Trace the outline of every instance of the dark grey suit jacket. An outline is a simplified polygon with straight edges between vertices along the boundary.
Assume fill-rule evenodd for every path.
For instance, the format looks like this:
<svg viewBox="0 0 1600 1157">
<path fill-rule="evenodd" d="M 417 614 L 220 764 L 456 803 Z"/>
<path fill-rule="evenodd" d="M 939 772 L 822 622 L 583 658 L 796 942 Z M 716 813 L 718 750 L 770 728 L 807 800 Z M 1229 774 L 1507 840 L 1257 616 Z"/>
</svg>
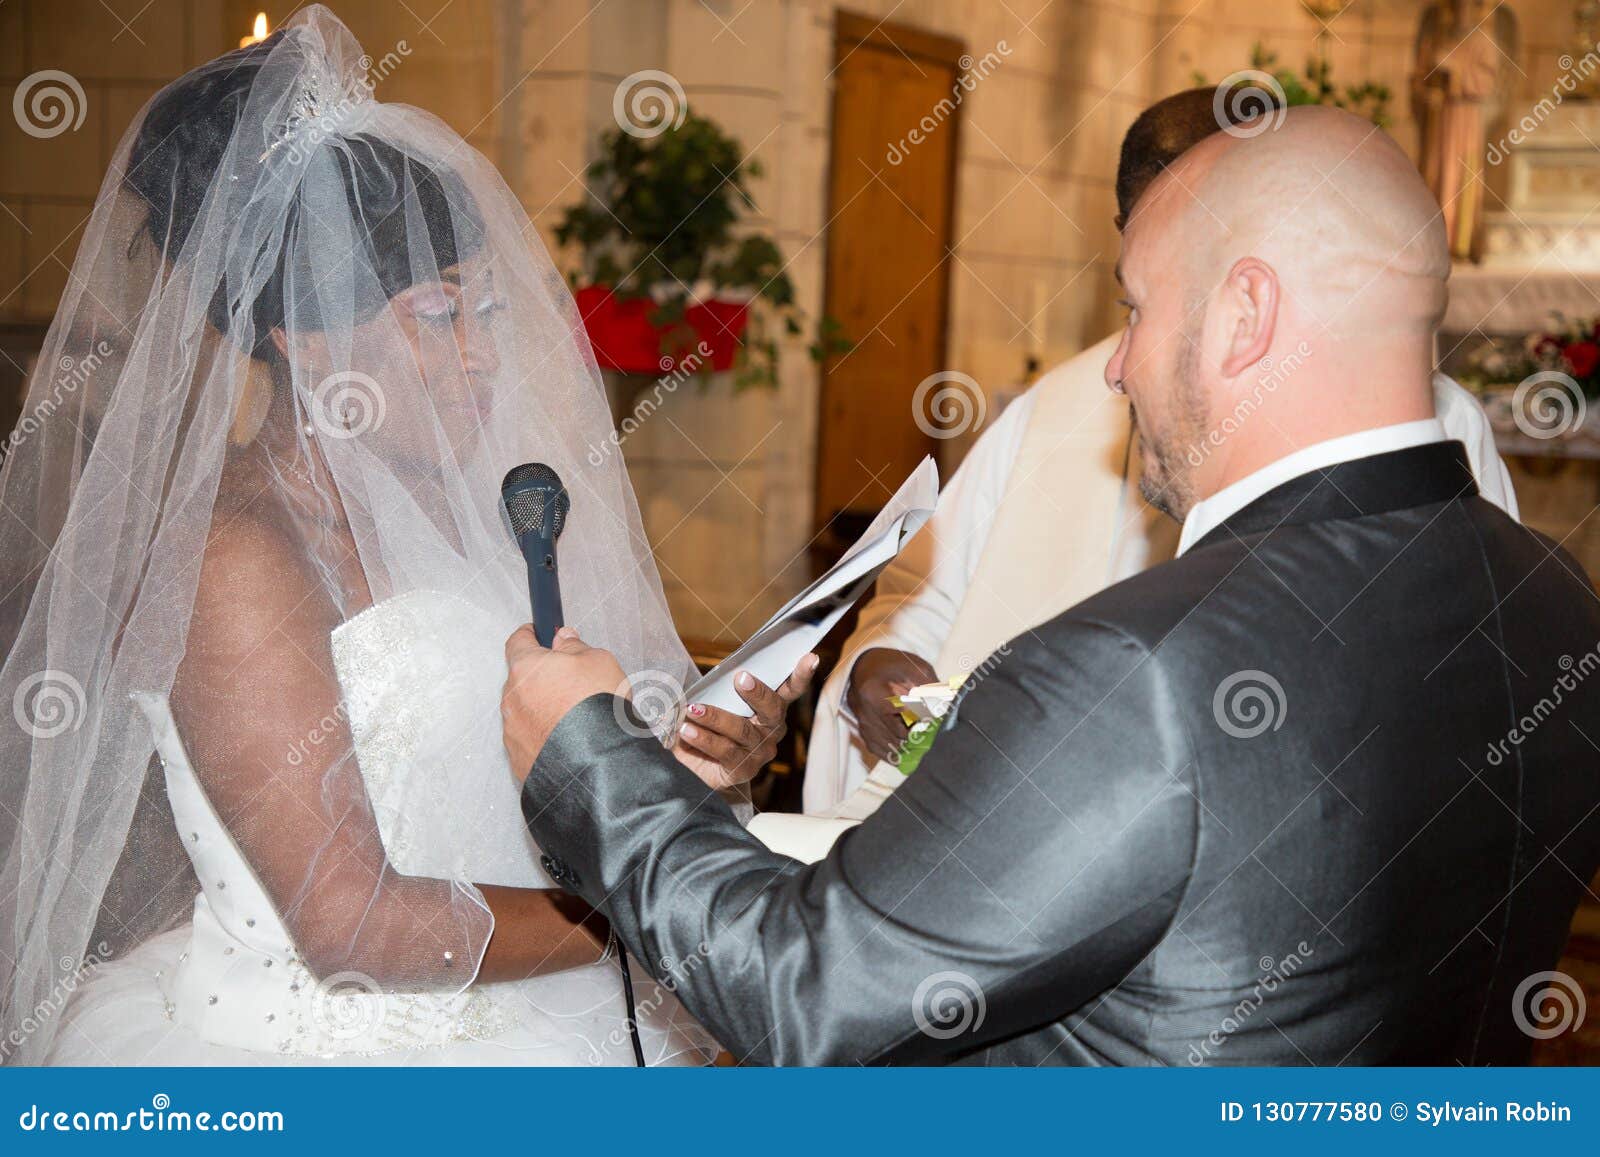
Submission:
<svg viewBox="0 0 1600 1157">
<path fill-rule="evenodd" d="M 812 867 L 773 854 L 741 829 L 725 806 L 656 744 L 624 735 L 609 695 L 587 699 L 558 726 L 524 787 L 524 814 L 556 877 L 609 916 L 625 941 L 739 1059 L 782 1064 L 951 1061 L 1095 1064 L 1505 1063 L 1525 1060 L 1532 1038 L 1520 1027 L 1558 958 L 1577 901 L 1600 859 L 1600 606 L 1582 569 L 1562 550 L 1479 498 L 1459 443 L 1442 443 L 1349 462 L 1291 480 L 1242 510 L 1180 558 L 1106 590 L 1009 644 L 972 678 L 930 755 L 885 806 Z"/>
</svg>

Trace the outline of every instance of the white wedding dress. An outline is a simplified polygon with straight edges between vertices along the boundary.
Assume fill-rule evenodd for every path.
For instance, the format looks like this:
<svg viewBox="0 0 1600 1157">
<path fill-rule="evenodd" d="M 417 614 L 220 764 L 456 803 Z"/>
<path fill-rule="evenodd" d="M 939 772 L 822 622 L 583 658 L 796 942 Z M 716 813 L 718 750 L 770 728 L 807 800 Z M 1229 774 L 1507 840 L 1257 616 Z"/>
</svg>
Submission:
<svg viewBox="0 0 1600 1157">
<path fill-rule="evenodd" d="M 519 982 L 466 984 L 456 992 L 388 993 L 357 973 L 317 978 L 300 962 L 291 934 L 200 787 L 163 696 L 139 696 L 156 738 L 175 822 L 201 885 L 190 924 L 151 939 L 123 958 L 96 965 L 68 1002 L 48 1064 L 224 1064 L 633 1065 L 617 960 Z M 553 887 L 526 832 L 500 738 L 499 698 L 506 671 L 502 641 L 514 628 L 457 595 L 422 591 L 385 600 L 336 628 L 331 639 L 336 669 L 359 766 L 389 861 L 402 874 L 534 888 Z M 671 995 L 634 963 L 639 1025 L 648 1064 L 704 1064 L 716 1048 Z"/>
</svg>

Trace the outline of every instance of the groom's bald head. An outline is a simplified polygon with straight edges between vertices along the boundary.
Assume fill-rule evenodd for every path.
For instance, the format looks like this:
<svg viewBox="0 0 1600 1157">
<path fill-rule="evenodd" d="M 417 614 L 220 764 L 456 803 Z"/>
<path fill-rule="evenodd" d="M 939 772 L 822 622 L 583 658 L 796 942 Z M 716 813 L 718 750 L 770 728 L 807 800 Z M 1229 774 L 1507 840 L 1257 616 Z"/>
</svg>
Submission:
<svg viewBox="0 0 1600 1157">
<path fill-rule="evenodd" d="M 1201 141 L 1151 184 L 1138 211 L 1159 214 L 1165 234 L 1185 239 L 1174 251 L 1195 295 L 1206 293 L 1225 278 L 1231 264 L 1250 256 L 1273 267 L 1291 304 L 1320 325 L 1338 330 L 1405 327 L 1430 333 L 1444 311 L 1449 259 L 1442 215 L 1412 162 L 1389 135 L 1365 120 L 1332 108 L 1313 106 L 1288 110 Z"/>
<path fill-rule="evenodd" d="M 1153 503 L 1181 517 L 1198 499 L 1295 449 L 1347 433 L 1432 416 L 1432 333 L 1444 308 L 1449 262 L 1440 210 L 1405 153 L 1383 131 L 1348 113 L 1320 106 L 1283 109 L 1202 139 L 1153 180 L 1125 225 L 1118 271 L 1130 309 L 1130 324 L 1106 374 L 1110 385 L 1127 393 L 1134 406 L 1145 462 L 1144 490 Z"/>
</svg>

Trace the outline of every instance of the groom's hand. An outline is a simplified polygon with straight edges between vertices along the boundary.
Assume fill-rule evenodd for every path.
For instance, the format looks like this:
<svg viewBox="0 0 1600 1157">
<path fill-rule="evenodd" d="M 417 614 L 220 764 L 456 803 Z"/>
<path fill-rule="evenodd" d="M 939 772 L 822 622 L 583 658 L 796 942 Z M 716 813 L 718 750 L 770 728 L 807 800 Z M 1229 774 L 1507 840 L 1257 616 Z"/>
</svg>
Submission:
<svg viewBox="0 0 1600 1157">
<path fill-rule="evenodd" d="M 505 744 L 513 773 L 520 783 L 526 779 L 547 740 L 566 713 L 583 700 L 597 693 L 617 694 L 626 690 L 626 681 L 619 664 L 609 651 L 585 645 L 572 627 L 558 630 L 548 650 L 538 643 L 530 626 L 524 625 L 505 642 L 508 673 L 502 696 L 502 719 Z"/>
</svg>

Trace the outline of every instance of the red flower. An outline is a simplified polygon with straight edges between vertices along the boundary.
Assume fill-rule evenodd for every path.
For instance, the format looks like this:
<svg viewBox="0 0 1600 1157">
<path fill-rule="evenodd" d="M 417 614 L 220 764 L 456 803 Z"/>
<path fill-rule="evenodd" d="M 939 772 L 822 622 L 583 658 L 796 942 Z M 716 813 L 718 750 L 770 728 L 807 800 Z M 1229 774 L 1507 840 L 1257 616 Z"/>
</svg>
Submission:
<svg viewBox="0 0 1600 1157">
<path fill-rule="evenodd" d="M 1566 346 L 1563 355 L 1574 376 L 1581 379 L 1589 376 L 1600 362 L 1600 345 L 1592 341 L 1579 341 Z"/>
</svg>

